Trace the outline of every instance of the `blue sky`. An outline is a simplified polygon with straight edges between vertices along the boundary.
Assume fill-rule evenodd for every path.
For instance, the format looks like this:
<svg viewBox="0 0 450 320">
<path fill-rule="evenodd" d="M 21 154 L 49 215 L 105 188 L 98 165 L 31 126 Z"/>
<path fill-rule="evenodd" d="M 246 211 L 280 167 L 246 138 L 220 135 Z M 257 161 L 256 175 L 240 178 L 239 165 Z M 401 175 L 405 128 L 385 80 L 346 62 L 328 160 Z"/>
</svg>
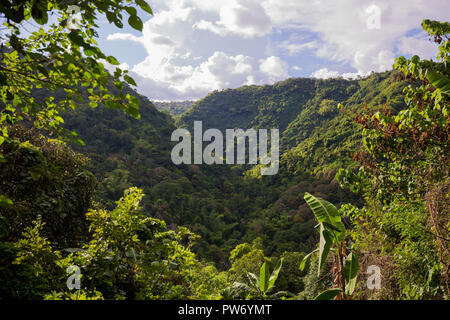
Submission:
<svg viewBox="0 0 450 320">
<path fill-rule="evenodd" d="M 181 100 L 202 98 L 211 91 L 254 84 L 270 84 L 291 77 L 311 77 L 324 78 L 341 76 L 347 78 L 366 75 L 373 71 L 384 71 L 390 69 L 396 56 L 417 54 L 422 58 L 435 58 L 437 48 L 420 29 L 420 22 L 425 18 L 450 22 L 450 1 L 442 0 L 296 0 L 228 0 L 224 1 L 208 0 L 157 0 L 149 2 L 154 12 L 154 16 L 141 12 L 144 23 L 142 34 L 128 27 L 119 30 L 102 18 L 99 24 L 100 45 L 105 52 L 119 59 L 122 68 L 129 69 L 138 84 L 138 91 L 153 100 Z"/>
</svg>

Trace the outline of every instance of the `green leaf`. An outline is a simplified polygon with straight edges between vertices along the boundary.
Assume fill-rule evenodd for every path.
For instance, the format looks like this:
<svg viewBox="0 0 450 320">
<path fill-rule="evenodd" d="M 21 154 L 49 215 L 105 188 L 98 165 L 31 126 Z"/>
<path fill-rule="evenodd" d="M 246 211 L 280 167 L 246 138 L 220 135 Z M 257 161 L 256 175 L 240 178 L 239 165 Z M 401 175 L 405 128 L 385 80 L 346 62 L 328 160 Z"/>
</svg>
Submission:
<svg viewBox="0 0 450 320">
<path fill-rule="evenodd" d="M 84 141 L 78 138 L 77 138 L 73 141 L 77 144 L 82 146 L 86 146 L 85 145 Z"/>
<path fill-rule="evenodd" d="M 270 289 L 274 285 L 276 280 L 277 280 L 279 273 L 281 269 L 284 258 L 281 258 L 275 267 L 275 269 L 273 270 L 271 275 L 269 279 L 268 289 Z"/>
<path fill-rule="evenodd" d="M 129 13 L 127 14 L 136 16 L 137 14 L 137 10 L 133 7 L 125 7 L 125 10 Z"/>
<path fill-rule="evenodd" d="M 137 86 L 133 78 L 127 75 L 124 75 L 124 80 L 128 83 L 134 86 Z"/>
<path fill-rule="evenodd" d="M 115 78 L 119 78 L 122 74 L 122 70 L 119 68 L 117 66 L 114 72 L 114 76 Z"/>
<path fill-rule="evenodd" d="M 119 109 L 123 106 L 121 104 L 114 101 L 108 100 L 104 102 L 107 108 Z M 131 114 L 130 110 L 126 110 L 129 111 L 127 112 Z"/>
<path fill-rule="evenodd" d="M 37 23 L 42 25 L 47 23 L 48 19 L 48 13 L 47 15 L 48 7 L 47 0 L 36 0 L 33 4 L 31 9 L 31 13 L 32 17 Z"/>
<path fill-rule="evenodd" d="M 248 277 L 252 283 L 255 287 L 259 287 L 259 280 L 257 276 L 253 273 L 250 272 L 246 275 L 248 275 Z"/>
<path fill-rule="evenodd" d="M 84 54 L 87 56 L 91 56 L 95 54 L 97 52 L 91 48 L 88 48 L 84 50 Z"/>
<path fill-rule="evenodd" d="M 144 0 L 136 0 L 136 4 L 139 5 L 140 8 L 145 11 L 152 15 L 153 15 L 152 9 L 151 8 L 148 3 Z"/>
<path fill-rule="evenodd" d="M 140 114 L 138 110 L 134 109 L 129 109 L 128 112 L 132 117 L 138 120 L 139 118 L 140 120 Z"/>
<path fill-rule="evenodd" d="M 107 11 L 106 14 L 107 20 L 108 18 L 109 23 L 113 23 L 116 19 L 116 17 L 114 13 L 109 11 Z"/>
<path fill-rule="evenodd" d="M 262 292 L 266 292 L 268 288 L 269 280 L 269 268 L 266 262 L 264 262 L 260 269 L 260 276 L 259 283 L 259 287 Z"/>
<path fill-rule="evenodd" d="M 342 293 L 342 289 L 338 288 L 331 288 L 333 289 L 328 289 L 319 294 L 315 299 L 316 300 L 331 300 L 335 298 L 341 291 Z"/>
<path fill-rule="evenodd" d="M 320 236 L 319 247 L 319 256 L 318 275 L 319 275 L 322 268 L 325 263 L 328 256 L 328 254 L 330 250 L 332 242 L 329 232 L 324 228 L 323 224 L 320 224 L 319 229 Z"/>
<path fill-rule="evenodd" d="M 143 22 L 142 21 L 139 17 L 135 15 L 131 15 L 128 20 L 129 25 L 135 29 L 141 31 L 142 31 L 143 26 Z"/>
<path fill-rule="evenodd" d="M 428 80 L 435 88 L 440 90 L 443 94 L 450 96 L 450 78 L 431 70 L 428 70 L 426 76 Z"/>
<path fill-rule="evenodd" d="M 113 21 L 116 26 L 121 29 L 122 27 L 123 29 L 123 24 L 120 19 L 116 19 Z"/>
<path fill-rule="evenodd" d="M 113 65 L 119 65 L 119 64 L 118 60 L 115 57 L 111 56 L 107 56 L 106 59 L 106 61 Z"/>
<path fill-rule="evenodd" d="M 304 198 L 307 203 L 310 207 L 317 219 L 319 223 L 327 222 L 326 223 L 335 227 L 334 229 L 340 231 L 329 230 L 334 237 L 337 243 L 345 239 L 346 232 L 345 227 L 342 222 L 338 211 L 336 207 L 329 202 L 323 199 L 314 196 L 306 192 Z"/>
<path fill-rule="evenodd" d="M 346 258 L 346 259 L 343 271 L 345 278 L 347 282 L 346 288 L 346 294 L 348 295 L 352 295 L 354 291 L 356 285 L 356 281 L 359 268 L 359 266 L 357 258 L 353 253 L 350 253 Z"/>
<path fill-rule="evenodd" d="M 337 227 L 329 223 L 324 221 L 323 223 L 322 221 L 322 223 L 326 230 L 330 231 L 334 231 L 341 232 L 341 230 Z"/>
<path fill-rule="evenodd" d="M 68 35 L 69 40 L 74 44 L 78 46 L 84 46 L 85 44 L 83 37 L 79 34 L 78 30 L 72 30 Z"/>
<path fill-rule="evenodd" d="M 300 271 L 303 271 L 305 267 L 308 260 L 309 260 L 313 253 L 317 252 L 320 249 L 315 249 L 315 250 L 306 255 L 301 262 L 299 268 Z"/>
<path fill-rule="evenodd" d="M 114 81 L 114 83 L 115 87 L 119 89 L 119 90 L 123 90 L 123 83 L 121 81 L 117 80 L 118 81 Z"/>
<path fill-rule="evenodd" d="M 9 205 L 12 205 L 13 203 L 14 202 L 5 196 L 0 194 L 0 208 L 5 207 Z"/>
<path fill-rule="evenodd" d="M 136 97 L 127 95 L 127 97 L 129 100 L 129 105 L 127 109 L 127 112 L 136 119 L 140 119 L 139 108 L 139 101 Z"/>
</svg>

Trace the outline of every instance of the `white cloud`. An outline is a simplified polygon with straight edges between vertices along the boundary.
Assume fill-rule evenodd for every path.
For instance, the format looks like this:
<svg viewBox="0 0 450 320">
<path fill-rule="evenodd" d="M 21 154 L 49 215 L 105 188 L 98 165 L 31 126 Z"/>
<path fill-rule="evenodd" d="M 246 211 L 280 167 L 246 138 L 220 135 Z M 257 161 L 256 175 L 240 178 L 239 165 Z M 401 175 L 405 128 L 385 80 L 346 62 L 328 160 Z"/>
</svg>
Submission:
<svg viewBox="0 0 450 320">
<path fill-rule="evenodd" d="M 173 46 L 174 44 L 174 42 L 167 37 L 161 36 L 156 36 L 151 39 L 151 40 L 153 44 L 169 46 Z"/>
<path fill-rule="evenodd" d="M 205 95 L 211 91 L 226 88 L 235 88 L 244 85 L 271 83 L 285 79 L 288 75 L 288 64 L 278 57 L 272 56 L 266 59 L 257 61 L 251 57 L 242 55 L 231 56 L 217 50 L 206 60 L 197 65 L 181 66 L 175 66 L 169 61 L 163 66 L 158 69 L 158 73 L 150 77 L 142 76 L 142 72 L 138 72 L 139 68 L 146 70 L 145 64 L 141 63 L 138 68 L 133 69 L 138 86 L 138 91 L 149 96 L 153 99 L 164 100 L 169 98 L 178 99 L 196 99 Z"/>
<path fill-rule="evenodd" d="M 266 59 L 260 60 L 260 65 L 259 67 L 260 71 L 268 76 L 269 82 L 273 83 L 274 82 L 285 79 L 288 75 L 288 64 L 284 61 L 278 57 L 274 56 L 271 56 Z"/>
<path fill-rule="evenodd" d="M 197 99 L 216 89 L 233 88 L 248 84 L 263 84 L 281 80 L 288 76 L 288 64 L 277 57 L 270 57 L 262 59 L 245 54 L 234 54 L 226 52 L 230 49 L 226 42 L 221 50 L 208 46 L 209 42 L 217 41 L 217 35 L 207 32 L 199 36 L 199 25 L 196 21 L 201 21 L 200 17 L 211 17 L 195 7 L 189 7 L 182 1 L 174 4 L 173 8 L 160 11 L 144 24 L 142 36 L 138 37 L 126 33 L 109 35 L 108 40 L 114 40 L 131 41 L 141 43 L 147 51 L 147 57 L 132 67 L 132 73 L 138 85 L 137 90 L 153 99 L 165 100 L 174 99 Z M 261 14 L 258 10 L 263 10 L 256 1 L 235 1 L 225 9 L 215 13 L 220 13 L 220 27 L 228 30 L 240 45 L 242 37 L 246 38 L 255 32 L 269 30 L 264 25 L 267 21 L 259 18 Z M 246 22 L 243 14 L 250 14 L 250 18 Z M 227 16 L 227 11 L 231 16 Z"/>
<path fill-rule="evenodd" d="M 232 0 L 224 2 L 224 5 L 219 10 L 220 19 L 218 21 L 214 22 L 202 20 L 194 25 L 194 28 L 202 30 L 208 30 L 221 36 L 225 36 L 231 34 L 235 34 L 247 37 L 262 36 L 270 32 L 272 27 L 270 19 L 258 0 Z"/>
<path fill-rule="evenodd" d="M 331 78 L 335 78 L 339 76 L 340 75 L 338 71 L 333 71 L 327 69 L 327 68 L 324 68 L 317 70 L 311 74 L 311 77 L 315 78 L 324 79 Z"/>
<path fill-rule="evenodd" d="M 114 33 L 107 36 L 107 40 L 126 40 L 139 43 L 142 43 L 142 38 L 136 36 L 129 33 Z"/>
<path fill-rule="evenodd" d="M 398 45 L 398 53 L 402 55 L 417 55 L 423 59 L 428 59 L 435 58 L 437 54 L 437 48 L 435 44 L 426 39 L 422 39 L 415 37 L 403 37 Z"/>
<path fill-rule="evenodd" d="M 437 0 L 412 0 L 408 1 L 370 0 L 338 0 L 325 2 L 320 0 L 238 0 L 222 1 L 200 0 L 154 0 L 152 4 L 155 14 L 144 25 L 142 36 L 138 37 L 125 33 L 116 33 L 108 36 L 109 40 L 131 41 L 142 44 L 148 56 L 131 68 L 138 79 L 139 86 L 138 90 L 152 98 L 166 100 L 200 98 L 211 90 L 250 84 L 272 83 L 287 78 L 289 69 L 309 74 L 308 63 L 315 56 L 314 64 L 324 61 L 311 75 L 320 78 L 339 76 L 326 62 L 340 63 L 349 70 L 341 75 L 346 78 L 368 75 L 372 71 L 383 71 L 391 68 L 395 57 L 399 55 L 417 54 L 423 58 L 429 58 L 435 55 L 435 45 L 422 38 L 408 35 L 411 30 L 419 28 L 422 18 L 449 21 L 450 3 Z M 380 8 L 380 28 L 369 28 L 367 22 L 373 12 L 366 12 L 367 8 L 374 5 Z"/>
<path fill-rule="evenodd" d="M 372 71 L 382 71 L 391 68 L 395 54 L 394 50 L 396 42 L 412 29 L 419 28 L 422 18 L 429 18 L 446 21 L 449 17 L 450 7 L 450 2 L 434 0 L 427 1 L 423 0 L 397 1 L 380 0 L 376 2 L 369 0 L 339 0 L 327 2 L 322 1 L 274 0 L 266 0 L 262 5 L 269 14 L 275 26 L 279 28 L 287 28 L 311 32 L 318 36 L 316 55 L 322 58 L 349 64 L 361 74 Z M 376 10 L 365 11 L 374 6 L 378 7 L 381 14 L 379 29 L 368 27 Z M 289 54 L 300 52 L 303 48 L 299 43 L 284 43 L 283 47 L 287 49 Z M 412 44 L 405 42 L 400 49 L 404 51 L 408 48 L 413 49 Z M 420 49 L 430 52 L 430 45 L 421 43 Z"/>
<path fill-rule="evenodd" d="M 286 41 L 281 42 L 278 47 L 283 50 L 286 51 L 289 56 L 293 56 L 300 53 L 305 50 L 318 48 L 317 47 L 318 45 L 317 41 L 311 41 L 304 43 L 300 43 L 292 42 L 288 40 L 284 40 Z"/>
<path fill-rule="evenodd" d="M 193 25 L 194 30 L 195 29 L 202 30 L 206 30 L 218 35 L 223 36 L 225 36 L 231 33 L 230 31 L 223 27 L 213 23 L 214 22 L 203 20 L 201 20 Z"/>
<path fill-rule="evenodd" d="M 205 88 L 216 89 L 222 88 L 235 87 L 246 83 L 253 70 L 252 64 L 252 60 L 250 57 L 241 55 L 233 56 L 229 56 L 222 52 L 215 52 L 208 60 L 200 64 L 194 71 L 189 81 L 197 85 L 202 82 Z"/>
</svg>

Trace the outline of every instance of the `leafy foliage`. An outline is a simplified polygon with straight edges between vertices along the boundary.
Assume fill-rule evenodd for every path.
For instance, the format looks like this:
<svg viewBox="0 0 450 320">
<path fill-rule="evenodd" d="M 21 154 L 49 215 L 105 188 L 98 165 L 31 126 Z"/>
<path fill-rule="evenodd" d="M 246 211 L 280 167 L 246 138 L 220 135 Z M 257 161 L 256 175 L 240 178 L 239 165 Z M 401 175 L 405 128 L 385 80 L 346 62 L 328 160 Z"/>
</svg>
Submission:
<svg viewBox="0 0 450 320">
<path fill-rule="evenodd" d="M 61 111 L 77 108 L 80 102 L 88 103 L 93 109 L 100 103 L 112 108 L 119 108 L 139 119 L 138 104 L 136 97 L 120 92 L 114 95 L 108 94 L 107 83 L 114 83 L 120 91 L 123 86 L 121 78 L 130 83 L 135 84 L 133 79 L 118 67 L 111 76 L 101 61 L 116 65 L 120 64 L 114 57 L 105 55 L 97 45 L 96 19 L 98 14 L 105 14 L 108 20 L 115 23 L 119 28 L 123 28 L 121 12 L 126 11 L 130 16 L 128 22 L 134 28 L 142 31 L 142 23 L 130 1 L 115 0 L 111 1 L 90 1 L 79 3 L 76 7 L 81 17 L 74 19 L 74 6 L 65 1 L 41 0 L 12 0 L 3 2 L 0 7 L 1 18 L 4 22 L 4 28 L 0 34 L 2 45 L 0 52 L 0 145 L 5 142 L 11 142 L 8 132 L 8 126 L 24 122 L 32 124 L 35 128 L 44 130 L 61 138 L 72 139 L 83 145 L 83 140 L 77 138 L 76 132 L 67 132 L 63 127 L 64 119 L 60 116 Z M 42 27 L 25 37 L 23 24 L 32 20 Z M 38 100 L 32 93 L 37 89 L 43 89 L 49 93 L 61 92 L 58 100 L 50 93 Z M 138 0 L 135 4 L 151 14 L 151 10 L 146 2 Z M 85 88 L 88 93 L 85 101 L 79 87 Z M 55 18 L 49 23 L 49 12 Z M 0 153 L 0 160 L 4 160 L 4 156 Z M 9 201 L 1 200 L 3 205 Z M 2 200 L 7 198 L 2 194 Z"/>
<path fill-rule="evenodd" d="M 283 260 L 281 258 L 270 275 L 269 271 L 269 267 L 267 263 L 268 262 L 264 262 L 260 269 L 259 279 L 254 273 L 247 273 L 253 287 L 257 289 L 263 297 L 267 297 L 267 292 L 273 287 L 276 280 L 277 280 L 282 264 Z"/>
<path fill-rule="evenodd" d="M 135 83 L 127 74 L 118 67 L 111 76 L 106 70 L 101 60 L 106 61 L 114 66 L 120 64 L 114 57 L 105 55 L 97 46 L 96 18 L 98 14 L 105 14 L 109 21 L 115 23 L 120 29 L 123 25 L 121 12 L 125 11 L 130 15 L 129 24 L 137 30 L 142 30 L 142 23 L 130 1 L 96 1 L 84 2 L 77 5 L 80 15 L 76 22 L 76 27 L 71 23 L 73 8 L 68 2 L 39 0 L 37 1 L 7 1 L 1 8 L 9 32 L 2 32 L 1 36 L 6 43 L 6 49 L 2 50 L 0 60 L 2 109 L 1 124 L 13 124 L 23 120 L 31 120 L 37 128 L 43 128 L 48 131 L 60 134 L 63 132 L 61 125 L 64 121 L 59 114 L 60 110 L 75 109 L 78 105 L 77 101 L 84 101 L 78 87 L 83 86 L 89 93 L 88 100 L 92 108 L 101 103 L 113 108 L 121 108 L 135 117 L 139 117 L 138 102 L 135 97 L 120 92 L 114 96 L 107 93 L 107 83 L 111 81 L 121 87 L 120 76 L 125 75 L 125 81 Z M 58 17 L 56 21 L 31 33 L 27 38 L 22 35 L 21 24 L 31 19 L 43 26 L 48 22 L 48 15 L 50 11 Z M 43 99 L 36 99 L 29 93 L 36 88 L 44 88 L 53 93 L 60 89 L 65 94 L 58 101 L 49 95 Z M 143 1 L 139 1 L 135 4 L 151 13 L 150 7 Z M 7 139 L 7 131 L 3 130 L 2 138 Z"/>
<path fill-rule="evenodd" d="M 45 226 L 45 234 L 52 241 L 57 241 L 59 245 L 73 246 L 86 237 L 88 229 L 83 217 L 91 205 L 96 181 L 94 176 L 86 170 L 87 158 L 73 151 L 64 143 L 54 139 L 48 139 L 33 131 L 18 126 L 9 128 L 10 142 L 3 143 L 0 147 L 0 152 L 4 155 L 5 161 L 0 167 L 2 182 L 0 186 L 0 192 L 6 195 L 15 204 L 0 208 L 2 222 L 7 228 L 7 232 L 3 234 L 3 239 L 16 240 L 21 236 L 24 226 L 30 226 L 39 214 Z"/>
<path fill-rule="evenodd" d="M 449 145 L 448 140 L 449 125 L 447 85 L 449 76 L 448 62 L 449 56 L 449 24 L 424 19 L 422 26 L 438 46 L 437 62 L 421 59 L 416 55 L 408 60 L 403 57 L 397 58 L 394 67 L 402 72 L 401 76 L 411 83 L 404 90 L 405 108 L 395 114 L 386 109 L 382 111 L 357 115 L 356 119 L 363 127 L 363 149 L 354 156 L 361 165 L 358 174 L 343 170 L 339 173 L 339 180 L 345 185 L 352 185 L 354 190 L 363 190 L 368 206 L 362 209 L 351 210 L 350 216 L 356 229 L 352 233 L 357 245 L 364 250 L 366 258 L 373 257 L 375 252 L 382 255 L 377 259 L 385 261 L 382 272 L 390 276 L 385 279 L 389 289 L 379 294 L 383 297 L 396 298 L 421 299 L 448 297 L 449 293 L 449 216 Z"/>
<path fill-rule="evenodd" d="M 111 299 L 174 299 L 182 297 L 198 298 L 203 297 L 216 297 L 213 292 L 219 291 L 224 282 L 213 268 L 201 265 L 189 249 L 196 236 L 184 228 L 179 228 L 177 232 L 166 229 L 164 221 L 144 216 L 140 211 L 139 203 L 143 196 L 143 192 L 135 187 L 125 191 L 125 196 L 119 200 L 114 210 L 93 209 L 88 212 L 87 216 L 92 234 L 91 240 L 75 250 L 55 251 L 50 242 L 41 236 L 43 225 L 38 220 L 33 228 L 26 228 L 22 239 L 15 244 L 18 252 L 14 263 L 28 271 L 28 277 L 41 284 L 33 287 L 36 297 L 51 299 L 96 299 L 100 298 Z M 81 270 L 81 291 L 75 295 L 65 286 L 67 276 L 64 271 L 71 265 L 78 266 Z M 203 276 L 202 281 L 194 280 L 199 274 Z M 181 243 L 186 239 L 187 245 Z M 211 273 L 206 278 L 206 272 Z"/>
</svg>

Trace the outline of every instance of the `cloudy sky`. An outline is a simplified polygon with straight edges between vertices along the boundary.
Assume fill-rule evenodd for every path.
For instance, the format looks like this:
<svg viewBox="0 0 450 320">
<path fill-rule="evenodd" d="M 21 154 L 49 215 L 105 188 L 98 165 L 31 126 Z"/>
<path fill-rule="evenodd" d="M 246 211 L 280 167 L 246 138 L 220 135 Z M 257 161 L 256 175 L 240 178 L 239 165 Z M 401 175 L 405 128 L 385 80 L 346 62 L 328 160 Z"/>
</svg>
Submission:
<svg viewBox="0 0 450 320">
<path fill-rule="evenodd" d="M 269 84 L 291 77 L 311 77 L 324 78 L 341 76 L 349 78 L 359 75 L 363 76 L 373 71 L 383 71 L 391 69 L 395 56 L 417 54 L 422 58 L 435 58 L 436 49 L 419 26 L 423 18 L 450 22 L 450 1 L 446 0 L 216 0 L 149 0 L 155 15 L 140 13 L 145 23 L 142 34 L 127 27 L 119 30 L 103 19 L 100 24 L 100 44 L 106 53 L 114 55 L 122 63 L 122 67 L 129 69 L 138 84 L 138 91 L 153 100 L 184 100 L 201 98 L 213 90 L 236 87 L 253 84 Z"/>
</svg>

